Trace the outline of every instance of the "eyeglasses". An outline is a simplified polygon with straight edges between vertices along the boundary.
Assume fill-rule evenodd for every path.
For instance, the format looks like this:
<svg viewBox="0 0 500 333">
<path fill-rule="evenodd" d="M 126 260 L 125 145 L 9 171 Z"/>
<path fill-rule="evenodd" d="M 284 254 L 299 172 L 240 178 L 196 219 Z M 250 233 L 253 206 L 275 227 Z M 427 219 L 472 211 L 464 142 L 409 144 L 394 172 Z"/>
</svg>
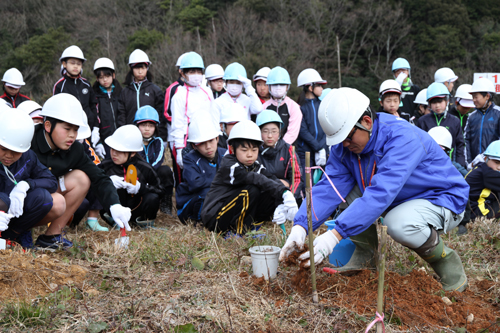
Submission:
<svg viewBox="0 0 500 333">
<path fill-rule="evenodd" d="M 277 130 L 267 131 L 269 130 L 263 130 L 262 133 L 263 135 L 268 136 L 270 133 L 273 136 L 279 135 L 279 131 Z"/>
<path fill-rule="evenodd" d="M 347 137 L 344 141 L 352 142 L 352 139 L 354 135 L 358 129 L 358 127 L 354 127 L 354 131 L 348 136 Z"/>
</svg>

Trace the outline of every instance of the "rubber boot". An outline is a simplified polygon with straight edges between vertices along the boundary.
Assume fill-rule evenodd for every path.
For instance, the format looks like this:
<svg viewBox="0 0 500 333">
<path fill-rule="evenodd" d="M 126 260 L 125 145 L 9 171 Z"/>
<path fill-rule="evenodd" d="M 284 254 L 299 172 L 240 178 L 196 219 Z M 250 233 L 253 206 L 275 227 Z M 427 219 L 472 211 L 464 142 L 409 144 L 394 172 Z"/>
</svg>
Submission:
<svg viewBox="0 0 500 333">
<path fill-rule="evenodd" d="M 93 231 L 109 231 L 109 229 L 100 225 L 97 219 L 93 220 L 88 219 L 86 223 L 88 229 L 92 230 Z"/>
<path fill-rule="evenodd" d="M 363 269 L 376 269 L 376 254 L 378 250 L 378 238 L 376 226 L 374 223 L 370 227 L 358 235 L 350 237 L 351 241 L 356 245 L 356 247 L 351 258 L 347 264 L 341 267 L 334 268 L 339 271 L 343 271 Z"/>
<path fill-rule="evenodd" d="M 138 217 L 135 222 L 138 227 L 143 228 L 150 228 L 154 227 L 155 220 L 154 219 L 152 220 L 143 219 L 142 217 Z"/>
<path fill-rule="evenodd" d="M 440 278 L 444 290 L 449 291 L 457 291 L 461 292 L 465 290 L 468 284 L 463 265 L 459 256 L 455 251 L 447 247 L 439 236 L 436 230 L 432 229 L 431 234 L 428 240 L 419 248 L 414 250 L 417 254 L 429 264 Z"/>
<path fill-rule="evenodd" d="M 172 195 L 166 195 L 164 196 L 163 196 L 160 202 L 160 211 L 170 216 L 172 216 Z"/>
</svg>

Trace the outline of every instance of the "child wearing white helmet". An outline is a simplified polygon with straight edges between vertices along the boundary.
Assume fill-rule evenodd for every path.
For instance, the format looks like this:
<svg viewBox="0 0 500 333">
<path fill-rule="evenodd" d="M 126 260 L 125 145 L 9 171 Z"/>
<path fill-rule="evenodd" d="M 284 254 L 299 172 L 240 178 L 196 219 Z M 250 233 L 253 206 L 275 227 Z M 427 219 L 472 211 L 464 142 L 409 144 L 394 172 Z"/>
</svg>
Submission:
<svg viewBox="0 0 500 333">
<path fill-rule="evenodd" d="M 444 67 L 439 69 L 435 72 L 434 77 L 435 82 L 442 83 L 445 85 L 450 93 L 452 92 L 455 82 L 458 78 L 453 71 L 453 70 L 447 67 Z"/>
<path fill-rule="evenodd" d="M 411 67 L 408 61 L 404 58 L 398 58 L 393 61 L 392 67 L 392 72 L 395 80 L 400 84 L 402 93 L 401 96 L 402 106 L 400 106 L 400 110 L 398 112 L 400 115 L 407 114 L 411 117 L 410 118 L 414 116 L 414 112 L 416 108 L 414 101 L 420 89 L 411 79 Z"/>
<path fill-rule="evenodd" d="M 417 122 L 419 118 L 427 114 L 431 113 L 431 111 L 428 106 L 427 97 L 427 88 L 421 90 L 420 91 L 417 95 L 414 101 L 416 108 L 414 112 L 414 116 L 412 120 L 414 124 L 415 123 Z"/>
<path fill-rule="evenodd" d="M 222 232 L 232 231 L 240 235 L 259 228 L 263 221 L 267 221 L 272 218 L 274 223 L 281 224 L 287 220 L 292 220 L 298 209 L 294 196 L 283 183 L 258 162 L 259 146 L 263 143 L 259 127 L 253 122 L 249 120 L 244 120 L 235 125 L 231 132 L 228 140 L 230 154 L 225 155 L 220 165 L 204 202 L 201 215 L 204 226 L 211 231 Z"/>
<path fill-rule="evenodd" d="M 192 146 L 192 150 L 184 157 L 183 181 L 176 189 L 176 195 L 177 213 L 181 222 L 185 223 L 189 220 L 201 222 L 201 212 L 206 195 L 209 190 L 216 173 L 220 166 L 222 159 L 226 153 L 226 149 L 218 147 L 219 129 L 212 125 L 208 115 L 203 115 L 194 119 L 189 126 L 189 133 L 188 142 Z"/>
<path fill-rule="evenodd" d="M 475 110 L 469 115 L 465 129 L 466 159 L 469 171 L 473 166 L 473 161 L 479 154 L 483 153 L 490 143 L 500 138 L 500 107 L 493 102 L 493 97 L 496 92 L 494 83 L 486 78 L 479 78 L 473 82 L 472 87 L 469 93 L 472 95 Z"/>
<path fill-rule="evenodd" d="M 449 113 L 455 116 L 459 119 L 461 124 L 462 130 L 465 134 L 465 128 L 469 114 L 474 108 L 474 104 L 472 96 L 470 92 L 473 86 L 469 84 L 461 84 L 457 89 L 455 95 L 455 104 L 450 107 Z"/>
<path fill-rule="evenodd" d="M 221 65 L 217 64 L 211 64 L 206 68 L 205 73 L 205 77 L 207 81 L 207 86 L 211 88 L 213 95 L 214 100 L 216 99 L 226 92 L 224 85 L 224 70 Z"/>
<path fill-rule="evenodd" d="M 25 84 L 22 73 L 18 69 L 14 68 L 9 68 L 4 74 L 2 80 L 3 84 L 3 88 L 4 94 L 0 96 L 0 98 L 4 100 L 10 104 L 14 109 L 20 104 L 25 101 L 30 100 L 29 97 L 20 93 L 20 90 Z"/>
<path fill-rule="evenodd" d="M 31 100 L 27 100 L 29 101 L 24 101 L 23 103 L 19 104 L 18 109 L 23 111 L 27 113 L 32 119 L 34 124 L 44 123 L 43 122 L 43 118 L 40 114 L 42 109 L 42 106 L 35 102 Z"/>
<path fill-rule="evenodd" d="M 87 156 L 83 146 L 78 140 L 88 136 L 90 130 L 83 121 L 84 113 L 78 100 L 70 94 L 62 93 L 49 98 L 45 103 L 41 114 L 44 118 L 44 124 L 36 126 L 31 148 L 37 155 L 39 160 L 47 167 L 58 180 L 58 187 L 57 192 L 64 196 L 66 203 L 66 209 L 63 215 L 51 222 L 59 227 L 52 232 L 60 235 L 62 228 L 71 218 L 91 188 L 104 208 L 108 211 L 119 226 L 130 230 L 128 223 L 130 216 L 130 209 L 121 206 L 116 190 L 111 181 Z M 72 242 L 60 237 L 56 239 L 39 238 L 36 245 L 41 248 L 50 249 L 55 249 L 61 246 L 66 248 L 72 246 Z"/>
<path fill-rule="evenodd" d="M 264 67 L 260 69 L 259 69 L 255 75 L 253 76 L 253 80 L 255 84 L 255 86 L 256 92 L 262 104 L 263 104 L 268 101 L 271 97 L 269 92 L 269 88 L 266 82 L 267 80 L 268 73 L 272 70 L 268 67 Z"/>
<path fill-rule="evenodd" d="M 184 85 L 184 79 L 182 76 L 182 71 L 180 68 L 182 59 L 188 52 L 179 56 L 176 64 L 177 70 L 179 75 L 177 80 L 170 84 L 166 91 L 165 95 L 164 108 L 163 112 L 167 122 L 168 133 L 170 133 L 171 121 L 172 121 L 171 116 L 172 118 L 171 107 L 171 101 L 173 97 L 177 91 L 178 87 Z"/>
<path fill-rule="evenodd" d="M 51 238 L 61 238 L 59 230 L 63 225 L 56 219 L 64 213 L 65 201 L 63 196 L 56 192 L 57 188 L 57 180 L 52 174 L 38 159 L 36 155 L 30 148 L 34 130 L 34 126 L 30 117 L 25 112 L 13 112 L 0 115 L 0 131 L 2 135 L 0 142 L 0 226 L 1 238 L 17 242 L 26 248 L 33 248 L 33 242 L 31 235 L 31 229 L 36 226 L 42 226 L 54 221 L 42 237 Z"/>
<path fill-rule="evenodd" d="M 143 137 L 139 129 L 134 125 L 124 125 L 116 130 L 115 133 L 106 139 L 106 143 L 110 148 L 110 152 L 111 160 L 105 160 L 99 166 L 112 181 L 117 191 L 121 204 L 125 207 L 129 207 L 132 211 L 131 220 L 132 224 L 142 228 L 153 227 L 159 207 L 161 190 L 160 181 L 154 169 L 150 164 L 143 160 L 139 154 L 143 149 Z M 131 172 L 132 166 L 135 167 L 136 175 L 136 182 L 127 181 L 127 174 Z M 102 212 L 108 222 L 112 221 Z M 127 170 L 125 175 L 124 170 Z"/>
<path fill-rule="evenodd" d="M 226 86 L 226 92 L 212 103 L 211 113 L 216 117 L 218 124 L 220 121 L 220 116 L 223 110 L 231 106 L 232 104 L 237 103 L 243 106 L 247 113 L 247 119 L 250 119 L 251 116 L 259 114 L 262 110 L 262 105 L 254 89 L 251 84 L 251 82 L 247 77 L 246 69 L 239 63 L 235 62 L 227 66 L 225 70 L 223 79 L 224 79 Z M 243 93 L 243 88 L 245 89 L 245 93 Z"/>
<path fill-rule="evenodd" d="M 81 49 L 77 45 L 72 45 L 64 50 L 60 58 L 61 68 L 61 73 L 62 77 L 56 82 L 53 88 L 53 95 L 61 93 L 67 93 L 72 95 L 77 98 L 87 116 L 88 124 L 92 131 L 91 141 L 94 148 L 96 147 L 100 140 L 99 133 L 99 123 L 97 111 L 97 101 L 95 97 L 94 91 L 89 81 L 81 76 L 83 72 L 83 65 L 86 60 Z"/>
<path fill-rule="evenodd" d="M 263 109 L 267 109 L 276 111 L 283 121 L 282 135 L 284 141 L 290 144 L 294 144 L 299 134 L 303 116 L 298 104 L 287 96 L 287 93 L 291 84 L 290 76 L 287 70 L 278 66 L 272 69 L 268 74 L 266 82 L 269 87 L 271 99 L 263 104 Z"/>
<path fill-rule="evenodd" d="M 401 97 L 402 92 L 400 84 L 395 80 L 390 79 L 384 81 L 379 88 L 379 99 L 380 107 L 378 112 L 388 113 L 400 118 L 404 119 L 409 122 L 411 117 L 408 113 L 400 113 Z"/>
<path fill-rule="evenodd" d="M 122 91 L 120 95 L 118 107 L 117 126 L 118 127 L 128 124 L 133 124 L 136 112 L 141 106 L 150 105 L 158 112 L 160 123 L 158 127 L 159 135 L 165 142 L 167 139 L 167 132 L 166 119 L 163 112 L 164 108 L 164 100 L 165 96 L 163 92 L 158 86 L 153 83 L 153 76 L 150 69 L 152 63 L 146 53 L 140 49 L 136 49 L 130 54 L 128 64 L 130 69 L 126 77 Z"/>
<path fill-rule="evenodd" d="M 228 107 L 222 110 L 220 120 L 220 125 L 222 133 L 219 137 L 219 141 L 218 146 L 227 149 L 228 147 L 227 142 L 227 138 L 228 138 L 233 127 L 239 122 L 243 120 L 247 120 L 248 116 L 246 111 L 243 106 L 237 103 L 234 103 Z"/>
</svg>

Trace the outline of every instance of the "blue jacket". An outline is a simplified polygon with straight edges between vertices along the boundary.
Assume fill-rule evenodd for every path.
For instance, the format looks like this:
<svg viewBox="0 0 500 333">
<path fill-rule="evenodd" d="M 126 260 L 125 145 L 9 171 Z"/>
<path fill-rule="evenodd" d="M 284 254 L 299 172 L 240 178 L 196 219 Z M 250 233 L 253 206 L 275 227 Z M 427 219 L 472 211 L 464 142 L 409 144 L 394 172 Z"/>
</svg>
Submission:
<svg viewBox="0 0 500 333">
<path fill-rule="evenodd" d="M 341 144 L 333 146 L 325 170 L 341 195 L 345 198 L 357 183 L 364 195 L 352 203 L 337 219 L 335 228 L 343 238 L 359 234 L 370 226 L 384 211 L 414 199 L 425 199 L 438 206 L 444 207 L 457 214 L 464 212 L 470 188 L 462 176 L 452 164 L 450 159 L 437 143 L 425 132 L 403 120 L 391 115 L 379 114 L 374 123 L 371 137 L 360 156 L 351 152 Z M 313 228 L 316 229 L 330 217 L 341 201 L 325 176 L 313 187 Z M 306 205 L 302 204 L 293 222 L 307 229 L 307 216 Z M 360 163 L 367 188 L 363 189 L 359 163 Z M 375 174 L 371 178 L 374 162 L 376 162 Z"/>
<path fill-rule="evenodd" d="M 483 111 L 477 109 L 469 115 L 465 129 L 466 159 L 467 164 L 470 164 L 478 154 L 483 153 L 490 143 L 500 139 L 500 107 L 495 105 L 493 101 L 489 108 L 483 113 Z"/>
<path fill-rule="evenodd" d="M 14 176 L 17 182 L 26 181 L 30 187 L 29 191 L 39 188 L 44 188 L 50 193 L 56 192 L 58 185 L 56 177 L 39 161 L 36 154 L 31 150 L 29 150 L 21 155 L 20 159 L 7 168 Z M 8 196 L 14 187 L 15 185 L 8 177 L 2 165 L 0 163 L 0 193 L 4 193 Z M 10 199 L 6 204 L 10 206 Z M 4 201 L 5 196 L 2 196 L 2 200 Z"/>
<path fill-rule="evenodd" d="M 328 151 L 328 148 L 326 144 L 326 136 L 318 120 L 318 114 L 320 102 L 318 98 L 314 99 L 306 99 L 306 102 L 300 107 L 303 115 L 299 135 L 295 145 L 298 152 L 305 152 L 309 151 L 313 154 L 324 148 Z"/>
<path fill-rule="evenodd" d="M 163 140 L 159 137 L 154 137 L 147 146 L 143 144 L 144 150 L 138 153 L 139 155 L 157 171 L 159 167 L 163 164 L 164 158 L 164 149 Z"/>
<path fill-rule="evenodd" d="M 198 196 L 204 200 L 222 160 L 226 152 L 226 149 L 218 147 L 217 150 L 217 163 L 213 164 L 195 150 L 190 151 L 183 159 L 184 167 L 182 175 L 183 175 L 182 181 L 176 189 L 176 204 L 178 209 L 182 209 L 194 196 Z"/>
</svg>

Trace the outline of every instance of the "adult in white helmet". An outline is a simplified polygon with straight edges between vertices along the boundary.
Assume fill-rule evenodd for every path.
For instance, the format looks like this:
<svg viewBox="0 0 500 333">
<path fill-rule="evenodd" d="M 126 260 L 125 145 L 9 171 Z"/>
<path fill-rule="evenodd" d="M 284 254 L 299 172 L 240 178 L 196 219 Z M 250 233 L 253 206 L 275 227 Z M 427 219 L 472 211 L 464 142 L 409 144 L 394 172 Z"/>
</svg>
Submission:
<svg viewBox="0 0 500 333">
<path fill-rule="evenodd" d="M 460 121 L 463 133 L 465 133 L 465 128 L 469 114 L 475 107 L 472 96 L 470 92 L 473 86 L 469 84 L 462 84 L 456 89 L 455 98 L 455 104 L 449 108 L 449 114 L 453 115 L 460 119 Z"/>
<path fill-rule="evenodd" d="M 378 240 L 375 222 L 383 213 L 389 235 L 397 242 L 411 249 L 429 263 L 440 277 L 444 289 L 463 291 L 467 285 L 467 280 L 459 255 L 445 245 L 438 232 L 448 232 L 461 221 L 468 197 L 468 185 L 436 143 L 427 133 L 396 117 L 382 113 L 376 114 L 371 110 L 368 97 L 353 88 L 338 88 L 329 93 L 320 105 L 320 122 L 327 135 L 327 143 L 333 146 L 325 171 L 342 197 L 347 199 L 348 207 L 337 217 L 335 229 L 324 233 L 314 240 L 314 259 L 317 264 L 327 258 L 341 239 L 350 237 L 357 246 L 350 261 L 338 270 L 374 268 Z M 316 229 L 330 217 L 342 200 L 330 184 L 329 178 L 323 177 L 314 187 L 312 193 L 314 201 L 313 229 Z M 280 260 L 284 260 L 297 247 L 302 249 L 307 232 L 307 220 L 306 205 L 302 204 L 294 220 L 294 226 L 280 254 Z M 298 258 L 309 264 L 309 251 Z"/>
<path fill-rule="evenodd" d="M 214 99 L 219 97 L 227 91 L 224 88 L 224 70 L 221 65 L 217 64 L 211 64 L 206 68 L 205 73 L 205 77 L 207 81 L 207 85 L 212 89 Z"/>
<path fill-rule="evenodd" d="M 57 193 L 57 180 L 45 166 L 40 163 L 36 155 L 30 148 L 34 130 L 33 122 L 26 112 L 13 112 L 11 113 L 1 113 L 0 118 L 0 177 L 2 181 L 0 185 L 0 226 L 1 238 L 18 242 L 25 248 L 33 248 L 33 242 L 31 235 L 31 229 L 36 226 L 42 226 L 58 218 L 64 211 L 65 202 L 63 197 Z M 44 236 L 51 237 L 53 230 L 57 228 L 56 225 L 51 225 Z"/>
<path fill-rule="evenodd" d="M 81 49 L 77 45 L 72 45 L 64 50 L 60 58 L 61 66 L 61 73 L 62 77 L 55 83 L 53 90 L 53 95 L 56 95 L 60 93 L 65 93 L 73 95 L 80 103 L 87 116 L 89 126 L 92 130 L 92 136 L 91 140 L 93 147 L 96 147 L 100 140 L 99 127 L 99 122 L 97 114 L 97 101 L 90 82 L 81 76 L 83 72 L 83 65 L 86 60 Z"/>
<path fill-rule="evenodd" d="M 486 78 L 479 78 L 473 82 L 472 86 L 469 92 L 472 96 L 475 110 L 469 115 L 465 129 L 466 159 L 468 165 L 468 169 L 472 168 L 474 159 L 480 154 L 482 154 L 489 145 L 500 138 L 500 107 L 494 103 L 493 98 L 496 92 L 495 86 L 493 82 Z"/>
<path fill-rule="evenodd" d="M 269 91 L 269 88 L 266 82 L 267 80 L 268 73 L 272 70 L 268 67 L 264 67 L 260 69 L 259 69 L 253 77 L 253 81 L 255 82 L 256 92 L 262 104 L 263 104 L 271 98 Z"/>
<path fill-rule="evenodd" d="M 46 166 L 58 180 L 58 187 L 57 192 L 64 196 L 66 203 L 66 210 L 62 216 L 52 221 L 58 227 L 52 230 L 53 234 L 59 236 L 50 238 L 44 237 L 39 237 L 36 243 L 37 247 L 48 249 L 56 249 L 60 246 L 67 248 L 72 246 L 72 242 L 60 236 L 63 226 L 67 223 L 80 205 L 90 188 L 94 193 L 106 212 L 110 213 L 117 225 L 130 231 L 128 223 L 131 215 L 130 209 L 121 206 L 116 190 L 111 181 L 87 156 L 83 146 L 77 139 L 79 127 L 84 126 L 82 111 L 81 105 L 75 97 L 69 94 L 61 93 L 48 99 L 43 106 L 41 115 L 45 118 L 43 125 L 36 126 L 35 133 L 32 141 L 31 148 L 37 155 L 40 162 Z"/>
<path fill-rule="evenodd" d="M 177 213 L 181 222 L 185 223 L 189 220 L 201 222 L 201 209 L 216 173 L 227 150 L 218 146 L 219 135 L 220 131 L 217 127 L 212 126 L 211 119 L 206 116 L 199 116 L 192 121 L 189 125 L 189 133 L 188 142 L 193 149 L 186 155 L 184 159 L 183 180 L 176 190 L 176 195 Z"/>
<path fill-rule="evenodd" d="M 2 79 L 3 85 L 4 94 L 0 98 L 8 102 L 11 106 L 15 108 L 24 101 L 31 99 L 27 96 L 20 93 L 20 90 L 25 84 L 22 73 L 18 69 L 14 68 L 9 68 L 4 74 Z"/>
<path fill-rule="evenodd" d="M 446 86 L 450 93 L 452 92 L 454 85 L 454 83 L 458 78 L 453 71 L 453 70 L 447 67 L 444 67 L 439 69 L 435 72 L 434 77 L 435 82 L 442 83 Z"/>
<path fill-rule="evenodd" d="M 411 79 L 411 67 L 408 61 L 404 58 L 397 58 L 392 64 L 392 72 L 395 80 L 400 84 L 402 92 L 401 96 L 402 104 L 398 112 L 400 116 L 405 115 L 409 115 L 409 119 L 415 116 L 415 112 L 416 106 L 414 102 L 415 99 L 420 90 L 419 86 L 413 83 Z"/>
<path fill-rule="evenodd" d="M 293 195 L 286 186 L 282 183 L 257 160 L 259 155 L 259 147 L 263 142 L 259 127 L 250 120 L 243 120 L 234 126 L 228 140 L 230 154 L 225 155 L 206 196 L 201 215 L 204 226 L 210 230 L 225 233 L 229 231 L 240 235 L 259 228 L 263 221 L 267 221 L 272 218 L 273 222 L 281 224 L 287 220 L 292 220 L 297 210 L 297 205 Z"/>
</svg>

